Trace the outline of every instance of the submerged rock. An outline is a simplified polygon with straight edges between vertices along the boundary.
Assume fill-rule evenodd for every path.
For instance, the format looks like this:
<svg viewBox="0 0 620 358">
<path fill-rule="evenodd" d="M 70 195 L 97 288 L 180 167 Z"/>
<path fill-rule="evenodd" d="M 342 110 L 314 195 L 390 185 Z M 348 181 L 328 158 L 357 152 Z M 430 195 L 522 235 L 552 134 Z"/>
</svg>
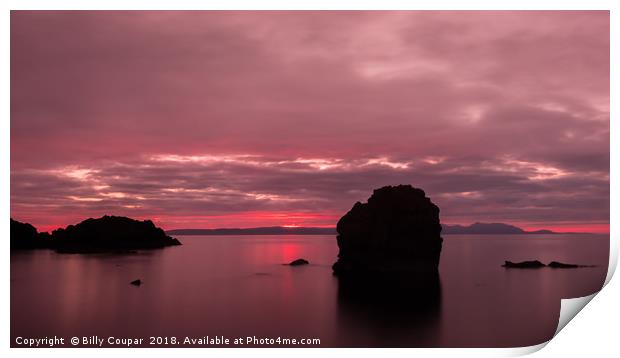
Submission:
<svg viewBox="0 0 620 358">
<path fill-rule="evenodd" d="M 547 265 L 549 266 L 547 267 L 556 268 L 577 268 L 582 266 L 575 264 L 568 264 L 560 262 L 554 261 L 553 261 Z"/>
<path fill-rule="evenodd" d="M 118 216 L 104 216 L 97 219 L 90 218 L 76 225 L 70 225 L 66 228 L 54 230 L 51 235 L 52 247 L 60 252 L 77 253 L 100 252 L 133 252 L 138 249 L 153 249 L 182 244 L 177 240 L 167 235 L 162 229 L 155 226 L 151 220 L 140 221 Z"/>
<path fill-rule="evenodd" d="M 501 266 L 508 268 L 540 268 L 545 267 L 545 264 L 537 260 L 532 260 L 534 261 L 527 261 L 517 262 L 517 263 L 509 261 L 505 261 L 505 264 Z"/>
<path fill-rule="evenodd" d="M 338 260 L 333 266 L 334 274 L 341 276 L 364 274 L 386 274 L 437 273 L 442 245 L 439 209 L 425 194 L 423 190 L 415 188 L 410 185 L 400 185 L 398 186 L 388 186 L 376 189 L 366 203 L 357 202 L 349 212 L 340 219 L 337 225 L 339 253 Z"/>
<path fill-rule="evenodd" d="M 142 283 L 143 282 L 139 279 L 137 279 L 135 280 L 130 282 L 131 285 L 140 286 Z"/>
<path fill-rule="evenodd" d="M 293 266 L 297 266 L 306 265 L 310 263 L 306 260 L 302 258 L 299 258 L 289 263 L 288 265 Z"/>
</svg>

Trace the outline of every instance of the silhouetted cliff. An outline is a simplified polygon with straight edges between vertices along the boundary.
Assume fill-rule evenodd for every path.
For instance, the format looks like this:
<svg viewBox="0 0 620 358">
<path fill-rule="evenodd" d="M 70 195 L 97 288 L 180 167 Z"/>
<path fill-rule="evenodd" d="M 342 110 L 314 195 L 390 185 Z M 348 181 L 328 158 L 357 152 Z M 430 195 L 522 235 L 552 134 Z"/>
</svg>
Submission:
<svg viewBox="0 0 620 358">
<path fill-rule="evenodd" d="M 43 248 L 49 247 L 49 235 L 46 233 L 39 233 L 35 227 L 30 224 L 17 221 L 11 218 L 10 221 L 10 250 L 19 250 Z"/>
<path fill-rule="evenodd" d="M 437 272 L 442 244 L 439 208 L 426 197 L 424 191 L 407 185 L 388 186 L 375 190 L 366 203 L 357 202 L 349 212 L 340 219 L 337 225 L 339 253 L 339 259 L 333 266 L 334 273 L 340 276 L 361 273 L 430 273 Z"/>
</svg>

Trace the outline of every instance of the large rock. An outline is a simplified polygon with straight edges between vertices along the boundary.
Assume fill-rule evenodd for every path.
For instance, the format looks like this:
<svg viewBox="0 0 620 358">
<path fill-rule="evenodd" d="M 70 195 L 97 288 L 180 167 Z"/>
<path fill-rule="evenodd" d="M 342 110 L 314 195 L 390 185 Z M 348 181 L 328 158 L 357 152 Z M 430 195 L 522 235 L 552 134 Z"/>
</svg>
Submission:
<svg viewBox="0 0 620 358">
<path fill-rule="evenodd" d="M 155 226 L 151 220 L 140 221 L 118 216 L 104 216 L 97 219 L 90 218 L 75 225 L 70 225 L 64 229 L 57 229 L 52 232 L 53 248 L 61 252 L 93 252 L 126 251 L 141 249 L 152 249 L 182 244 L 177 240 L 167 235 L 162 229 Z"/>
<path fill-rule="evenodd" d="M 337 225 L 337 242 L 340 249 L 337 262 L 333 266 L 334 274 L 341 276 L 376 274 L 432 274 L 437 273 L 442 245 L 441 228 L 439 217 L 439 208 L 426 197 L 424 191 L 407 185 L 388 186 L 375 190 L 366 203 L 357 202 L 349 212 L 340 219 Z"/>
</svg>

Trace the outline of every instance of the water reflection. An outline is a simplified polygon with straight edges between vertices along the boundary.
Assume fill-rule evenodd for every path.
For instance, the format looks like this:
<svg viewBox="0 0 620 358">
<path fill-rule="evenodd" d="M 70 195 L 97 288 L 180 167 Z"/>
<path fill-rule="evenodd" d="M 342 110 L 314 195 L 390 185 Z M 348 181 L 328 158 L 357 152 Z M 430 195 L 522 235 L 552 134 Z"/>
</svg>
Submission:
<svg viewBox="0 0 620 358">
<path fill-rule="evenodd" d="M 321 347 L 507 347 L 537 344 L 552 337 L 557 326 L 561 298 L 585 296 L 599 290 L 605 278 L 609 253 L 609 238 L 554 235 L 546 237 L 515 236 L 451 237 L 445 239 L 439 274 L 424 279 L 342 280 L 331 274 L 331 267 L 338 252 L 333 236 L 317 237 L 182 237 L 184 245 L 130 255 L 75 255 L 59 254 L 46 250 L 11 254 L 10 321 L 12 343 L 17 336 L 123 336 L 127 337 L 223 335 L 227 337 L 249 336 L 321 338 Z M 570 270 L 507 270 L 501 266 L 504 260 L 520 261 L 533 258 L 546 262 L 554 260 L 597 266 Z M 281 265 L 301 257 L 308 259 L 311 265 L 296 267 Z M 144 282 L 139 288 L 128 283 L 139 278 Z"/>
<path fill-rule="evenodd" d="M 339 277 L 337 294 L 339 330 L 342 334 L 341 339 L 343 346 L 370 347 L 432 347 L 439 346 L 441 306 L 441 281 L 438 273 L 433 273 L 420 277 L 403 276 L 375 277 Z"/>
</svg>

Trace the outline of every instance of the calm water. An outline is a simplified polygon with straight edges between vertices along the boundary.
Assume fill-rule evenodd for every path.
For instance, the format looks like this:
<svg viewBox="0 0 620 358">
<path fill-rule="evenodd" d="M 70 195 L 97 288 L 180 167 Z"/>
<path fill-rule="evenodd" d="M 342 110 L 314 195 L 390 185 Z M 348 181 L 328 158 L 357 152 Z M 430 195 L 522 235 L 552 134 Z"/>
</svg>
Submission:
<svg viewBox="0 0 620 358">
<path fill-rule="evenodd" d="M 69 255 L 43 251 L 11 254 L 11 334 L 13 347 L 16 337 L 72 336 L 129 337 L 170 336 L 183 337 L 223 336 L 230 338 L 251 336 L 274 338 L 319 338 L 322 346 L 408 346 L 413 347 L 526 346 L 540 343 L 551 338 L 557 326 L 561 298 L 584 296 L 599 291 L 606 276 L 609 251 L 608 236 L 561 235 L 537 236 L 488 235 L 484 236 L 450 235 L 444 237 L 439 280 L 431 301 L 416 309 L 395 312 L 347 298 L 330 269 L 338 254 L 334 236 L 178 236 L 185 245 L 131 255 Z M 574 269 L 507 270 L 500 266 L 504 260 L 520 261 L 536 258 L 546 263 L 552 260 L 598 266 Z M 311 262 L 309 266 L 293 267 L 281 265 L 301 256 Z M 138 277 L 145 283 L 139 288 L 128 283 Z"/>
</svg>

